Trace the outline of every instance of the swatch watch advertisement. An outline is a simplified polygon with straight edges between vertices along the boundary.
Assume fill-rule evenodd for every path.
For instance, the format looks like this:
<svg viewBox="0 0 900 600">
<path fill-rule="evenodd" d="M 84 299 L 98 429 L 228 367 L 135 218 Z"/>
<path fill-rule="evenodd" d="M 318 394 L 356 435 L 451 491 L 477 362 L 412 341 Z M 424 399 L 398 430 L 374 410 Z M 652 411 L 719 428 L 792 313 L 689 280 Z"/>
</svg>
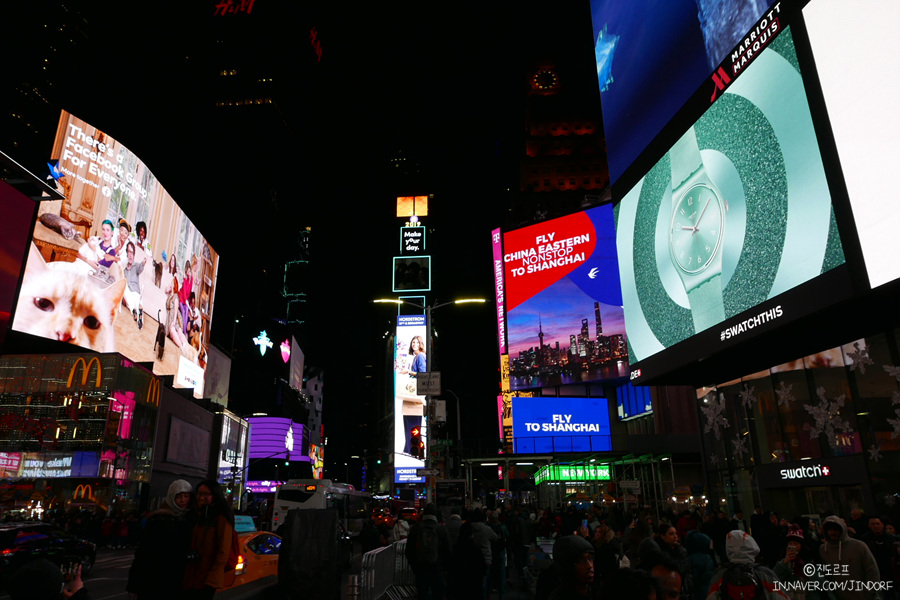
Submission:
<svg viewBox="0 0 900 600">
<path fill-rule="evenodd" d="M 647 378 L 716 350 L 819 309 L 849 295 L 849 286 L 835 285 L 846 269 L 830 273 L 845 263 L 830 192 L 790 27 L 786 27 L 723 92 L 703 115 L 681 135 L 669 150 L 623 198 L 617 208 L 617 244 L 633 380 Z M 693 337 L 692 343 L 671 354 L 665 351 Z M 788 293 L 805 283 L 802 300 Z"/>
</svg>

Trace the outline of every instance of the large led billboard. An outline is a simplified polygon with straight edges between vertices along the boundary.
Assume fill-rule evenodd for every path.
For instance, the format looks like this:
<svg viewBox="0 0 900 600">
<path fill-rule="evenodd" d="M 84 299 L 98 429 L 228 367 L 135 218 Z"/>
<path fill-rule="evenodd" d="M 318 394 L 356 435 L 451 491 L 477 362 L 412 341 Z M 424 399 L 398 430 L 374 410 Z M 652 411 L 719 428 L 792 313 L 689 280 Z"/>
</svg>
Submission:
<svg viewBox="0 0 900 600">
<path fill-rule="evenodd" d="M 425 315 L 399 315 L 397 322 L 394 353 L 394 367 L 395 393 L 394 453 L 395 482 L 400 483 L 424 482 L 424 478 L 416 475 L 416 469 L 425 466 L 425 420 L 426 396 L 417 393 L 417 374 L 427 370 L 427 335 Z M 422 446 L 416 449 L 414 431 L 418 433 Z"/>
<path fill-rule="evenodd" d="M 856 226 L 870 285 L 875 287 L 900 278 L 900 212 L 896 206 L 896 191 L 889 176 L 883 176 L 896 168 L 898 156 L 896 141 L 900 136 L 900 118 L 894 104 L 900 92 L 900 85 L 894 77 L 883 77 L 883 73 L 895 73 L 900 67 L 900 54 L 897 50 L 896 29 L 900 19 L 900 3 L 880 0 L 857 0 L 851 4 L 837 0 L 814 0 L 802 9 L 829 118 Z"/>
<path fill-rule="evenodd" d="M 497 295 L 505 298 L 505 315 L 498 305 L 498 324 L 502 350 L 504 327 L 510 367 L 510 389 L 515 390 L 624 377 L 628 375 L 628 355 L 616 250 L 615 231 L 612 205 L 605 205 L 503 234 L 502 267 L 503 281 L 497 280 Z M 499 276 L 499 266 L 495 257 L 495 276 Z"/>
<path fill-rule="evenodd" d="M 0 238 L 0 344 L 4 340 L 15 301 L 15 296 L 22 270 L 22 264 L 27 250 L 28 238 L 36 209 L 35 202 L 5 182 L 0 180 L 0 220 L 3 224 L 3 234 Z"/>
<path fill-rule="evenodd" d="M 513 435 L 515 452 L 521 454 L 565 452 L 595 452 L 612 450 L 608 402 L 606 398 L 534 397 L 529 398 L 513 397 L 512 402 Z"/>
<path fill-rule="evenodd" d="M 58 187 L 65 199 L 40 203 L 12 328 L 21 332 L 61 341 L 100 352 L 118 352 L 137 362 L 152 362 L 154 374 L 175 375 L 176 384 L 194 387 L 196 397 L 202 394 L 218 267 L 218 255 L 141 160 L 117 140 L 63 110 L 51 156 L 58 161 Z"/>
<path fill-rule="evenodd" d="M 710 106 L 626 194 L 617 207 L 617 241 L 633 380 L 651 377 L 823 308 L 851 295 L 850 281 L 822 157 L 790 28 L 784 27 Z"/>
<path fill-rule="evenodd" d="M 304 425 L 283 417 L 251 417 L 246 419 L 250 424 L 250 441 L 248 455 L 249 460 L 270 459 L 291 460 L 305 462 L 310 462 L 310 457 L 307 450 L 304 450 Z"/>
<path fill-rule="evenodd" d="M 751 47 L 761 37 L 770 35 L 772 27 L 777 29 L 781 3 L 770 0 L 668 0 L 664 2 L 649 0 L 590 0 L 595 47 L 595 59 L 599 84 L 611 182 L 615 183 L 702 84 L 733 51 L 747 39 Z M 757 24 L 761 25 L 758 32 L 753 31 Z"/>
</svg>

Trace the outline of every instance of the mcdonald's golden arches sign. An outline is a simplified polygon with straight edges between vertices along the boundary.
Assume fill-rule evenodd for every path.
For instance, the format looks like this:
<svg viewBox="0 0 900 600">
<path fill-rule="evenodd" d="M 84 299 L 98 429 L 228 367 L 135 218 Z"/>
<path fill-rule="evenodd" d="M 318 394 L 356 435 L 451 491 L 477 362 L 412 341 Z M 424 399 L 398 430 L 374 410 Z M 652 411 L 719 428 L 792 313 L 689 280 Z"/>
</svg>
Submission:
<svg viewBox="0 0 900 600">
<path fill-rule="evenodd" d="M 96 376 L 94 387 L 99 389 L 102 378 L 102 367 L 98 357 L 92 357 L 88 363 L 83 357 L 78 357 L 74 363 L 70 371 L 67 382 L 67 388 L 71 388 L 78 368 L 79 364 L 83 367 L 81 381 L 82 386 L 86 385 L 88 380 L 91 369 L 95 363 L 97 367 Z"/>
</svg>

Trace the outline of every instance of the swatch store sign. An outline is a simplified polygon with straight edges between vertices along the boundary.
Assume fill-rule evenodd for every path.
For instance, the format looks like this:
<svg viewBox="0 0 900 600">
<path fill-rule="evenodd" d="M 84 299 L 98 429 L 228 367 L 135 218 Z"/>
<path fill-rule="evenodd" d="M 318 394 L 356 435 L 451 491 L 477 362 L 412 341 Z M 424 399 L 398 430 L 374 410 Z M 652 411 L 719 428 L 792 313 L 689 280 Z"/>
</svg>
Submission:
<svg viewBox="0 0 900 600">
<path fill-rule="evenodd" d="M 798 488 L 813 486 L 859 486 L 868 487 L 870 483 L 867 477 L 868 468 L 863 454 L 831 457 L 827 459 L 810 459 L 784 463 L 761 464 L 754 469 L 759 487 L 763 489 Z"/>
<path fill-rule="evenodd" d="M 816 464 L 817 465 L 805 466 L 780 470 L 780 477 L 782 481 L 790 480 L 811 479 L 831 476 L 831 470 L 828 465 Z"/>
</svg>

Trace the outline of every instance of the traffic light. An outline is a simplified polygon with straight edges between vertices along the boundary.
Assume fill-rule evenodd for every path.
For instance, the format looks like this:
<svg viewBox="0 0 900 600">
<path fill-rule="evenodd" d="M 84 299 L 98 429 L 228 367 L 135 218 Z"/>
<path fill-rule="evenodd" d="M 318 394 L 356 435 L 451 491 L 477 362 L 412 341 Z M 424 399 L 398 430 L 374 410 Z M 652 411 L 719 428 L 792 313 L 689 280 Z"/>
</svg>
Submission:
<svg viewBox="0 0 900 600">
<path fill-rule="evenodd" d="M 411 429 L 410 448 L 410 453 L 413 457 L 417 458 L 421 458 L 421 451 L 423 446 L 421 438 L 421 432 L 419 426 L 415 426 Z"/>
</svg>

